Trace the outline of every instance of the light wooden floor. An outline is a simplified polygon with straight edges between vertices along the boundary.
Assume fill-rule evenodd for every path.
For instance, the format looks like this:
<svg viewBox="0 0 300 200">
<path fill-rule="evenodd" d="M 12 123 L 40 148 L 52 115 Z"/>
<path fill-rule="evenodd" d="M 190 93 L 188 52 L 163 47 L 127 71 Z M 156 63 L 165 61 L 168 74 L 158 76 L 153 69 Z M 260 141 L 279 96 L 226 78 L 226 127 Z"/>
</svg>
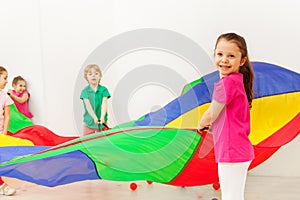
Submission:
<svg viewBox="0 0 300 200">
<path fill-rule="evenodd" d="M 156 183 L 150 184 L 144 181 L 136 182 L 138 187 L 134 192 L 129 189 L 130 182 L 97 181 L 85 181 L 52 188 L 45 187 L 10 178 L 3 178 L 11 185 L 18 189 L 15 196 L 5 197 L 7 196 L 0 196 L 1 200 L 11 199 L 18 200 L 90 200 L 94 200 L 98 199 L 105 200 L 184 200 L 211 200 L 214 198 L 220 199 L 220 191 L 215 191 L 211 185 L 204 186 L 190 187 L 185 188 L 165 185 Z M 246 200 L 285 200 L 287 199 L 300 200 L 300 177 L 268 177 L 248 176 L 246 188 Z"/>
</svg>

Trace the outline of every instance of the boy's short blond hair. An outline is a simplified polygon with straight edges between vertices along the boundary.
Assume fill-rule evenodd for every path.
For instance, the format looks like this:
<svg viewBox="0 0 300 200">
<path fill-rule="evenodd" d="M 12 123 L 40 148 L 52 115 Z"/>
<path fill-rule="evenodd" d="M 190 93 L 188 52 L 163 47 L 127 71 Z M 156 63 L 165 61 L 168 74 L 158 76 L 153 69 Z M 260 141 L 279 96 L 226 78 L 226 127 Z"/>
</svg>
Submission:
<svg viewBox="0 0 300 200">
<path fill-rule="evenodd" d="M 88 64 L 84 70 L 84 77 L 87 81 L 87 75 L 90 70 L 93 69 L 100 73 L 100 77 L 102 77 L 102 73 L 99 66 L 95 64 L 90 64 L 89 66 Z"/>
</svg>

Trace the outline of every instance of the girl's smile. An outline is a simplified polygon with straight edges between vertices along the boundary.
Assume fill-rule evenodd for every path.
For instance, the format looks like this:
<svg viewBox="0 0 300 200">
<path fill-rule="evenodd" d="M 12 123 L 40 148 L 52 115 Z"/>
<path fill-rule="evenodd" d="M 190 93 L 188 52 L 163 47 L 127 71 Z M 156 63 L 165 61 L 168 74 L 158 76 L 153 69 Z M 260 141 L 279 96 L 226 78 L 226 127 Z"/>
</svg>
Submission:
<svg viewBox="0 0 300 200">
<path fill-rule="evenodd" d="M 215 65 L 219 71 L 220 73 L 220 77 L 223 77 L 228 75 L 232 73 L 238 73 L 241 66 L 245 63 L 246 59 L 247 58 L 242 58 L 242 56 L 241 52 L 236 43 L 235 43 L 224 39 L 220 40 L 216 47 L 215 54 Z"/>
</svg>

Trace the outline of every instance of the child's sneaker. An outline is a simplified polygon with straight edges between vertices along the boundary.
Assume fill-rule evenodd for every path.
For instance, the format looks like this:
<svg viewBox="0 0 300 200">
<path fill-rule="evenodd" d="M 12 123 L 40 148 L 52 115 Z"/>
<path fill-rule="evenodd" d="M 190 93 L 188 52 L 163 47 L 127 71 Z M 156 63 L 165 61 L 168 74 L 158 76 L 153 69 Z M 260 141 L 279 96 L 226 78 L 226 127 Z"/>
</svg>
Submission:
<svg viewBox="0 0 300 200">
<path fill-rule="evenodd" d="M 0 184 L 0 194 L 8 196 L 14 195 L 16 193 L 16 189 L 13 188 L 9 186 L 5 183 L 4 182 L 1 186 Z"/>
</svg>

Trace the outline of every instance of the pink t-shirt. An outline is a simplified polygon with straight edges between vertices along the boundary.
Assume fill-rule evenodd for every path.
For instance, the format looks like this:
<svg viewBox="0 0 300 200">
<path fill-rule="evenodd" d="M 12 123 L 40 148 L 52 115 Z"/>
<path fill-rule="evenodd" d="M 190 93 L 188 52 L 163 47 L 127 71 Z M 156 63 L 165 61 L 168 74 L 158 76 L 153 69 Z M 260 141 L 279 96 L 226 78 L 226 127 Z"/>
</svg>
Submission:
<svg viewBox="0 0 300 200">
<path fill-rule="evenodd" d="M 9 105 L 13 104 L 13 100 L 9 97 L 7 93 L 1 90 L 0 91 L 0 133 L 3 133 L 4 123 L 4 110 L 5 106 L 9 106 Z"/>
<path fill-rule="evenodd" d="M 32 113 L 29 111 L 28 107 L 28 103 L 30 96 L 30 95 L 26 90 L 20 93 L 18 93 L 14 90 L 12 90 L 13 94 L 21 98 L 24 94 L 28 94 L 28 98 L 26 102 L 20 103 L 18 102 L 13 99 L 14 102 L 19 112 L 20 112 L 26 116 L 26 117 L 31 118 L 33 117 Z"/>
<path fill-rule="evenodd" d="M 252 145 L 248 137 L 250 130 L 250 111 L 248 102 L 244 87 L 243 80 L 243 75 L 239 73 L 235 73 L 228 76 L 224 77 L 219 81 L 215 83 L 213 95 L 213 100 L 226 105 L 223 110 L 215 121 L 212 125 L 212 131 L 214 138 L 216 162 L 244 162 L 248 161 L 253 160 L 254 156 L 254 150 Z"/>
</svg>

